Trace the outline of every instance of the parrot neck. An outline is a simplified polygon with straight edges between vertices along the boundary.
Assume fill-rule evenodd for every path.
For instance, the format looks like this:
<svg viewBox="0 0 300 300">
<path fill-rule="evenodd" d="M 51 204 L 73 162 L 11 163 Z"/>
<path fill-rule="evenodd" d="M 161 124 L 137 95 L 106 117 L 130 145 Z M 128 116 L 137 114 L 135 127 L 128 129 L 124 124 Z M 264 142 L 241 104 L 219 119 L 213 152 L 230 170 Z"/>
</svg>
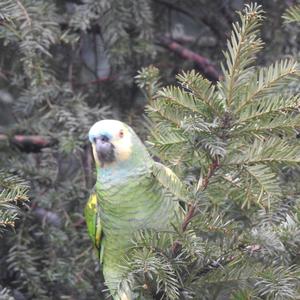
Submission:
<svg viewBox="0 0 300 300">
<path fill-rule="evenodd" d="M 130 176 L 149 172 L 153 162 L 151 158 L 147 152 L 143 155 L 132 155 L 129 159 L 119 162 L 113 163 L 109 165 L 102 167 L 98 165 L 96 169 L 97 171 L 97 181 L 102 183 L 114 184 L 114 182 L 120 183 L 120 181 L 125 180 Z"/>
</svg>

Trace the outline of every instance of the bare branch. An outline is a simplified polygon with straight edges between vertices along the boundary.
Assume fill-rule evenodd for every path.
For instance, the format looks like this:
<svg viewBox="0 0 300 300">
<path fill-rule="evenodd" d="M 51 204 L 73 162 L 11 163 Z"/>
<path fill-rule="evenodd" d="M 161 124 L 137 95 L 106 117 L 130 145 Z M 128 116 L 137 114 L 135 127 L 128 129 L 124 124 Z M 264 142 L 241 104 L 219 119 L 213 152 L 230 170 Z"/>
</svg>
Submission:
<svg viewBox="0 0 300 300">
<path fill-rule="evenodd" d="M 205 57 L 198 54 L 184 47 L 178 43 L 171 39 L 167 37 L 164 37 L 159 40 L 159 44 L 160 44 L 168 49 L 182 57 L 184 59 L 192 61 L 196 64 L 199 70 L 210 80 L 214 82 L 221 80 L 221 76 L 214 65 L 210 60 Z"/>
<path fill-rule="evenodd" d="M 55 141 L 42 136 L 34 135 L 15 135 L 11 137 L 5 134 L 0 134 L 0 142 L 6 142 L 17 147 L 20 150 L 26 152 L 40 152 L 42 148 L 50 147 L 57 143 Z"/>
</svg>

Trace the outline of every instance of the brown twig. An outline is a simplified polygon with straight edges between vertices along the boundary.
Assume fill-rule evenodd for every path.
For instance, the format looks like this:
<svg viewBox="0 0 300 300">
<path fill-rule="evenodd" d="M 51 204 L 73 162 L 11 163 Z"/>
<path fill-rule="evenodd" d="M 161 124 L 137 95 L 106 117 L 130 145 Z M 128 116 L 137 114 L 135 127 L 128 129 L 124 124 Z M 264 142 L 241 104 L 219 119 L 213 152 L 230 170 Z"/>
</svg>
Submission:
<svg viewBox="0 0 300 300">
<path fill-rule="evenodd" d="M 188 210 L 186 215 L 181 226 L 182 232 L 186 231 L 187 228 L 189 224 L 193 218 L 197 213 L 197 205 L 194 201 L 194 203 L 189 203 L 188 206 Z M 208 172 L 202 183 L 200 187 L 201 191 L 204 191 L 208 186 L 210 178 L 212 177 L 215 171 L 219 166 L 219 162 L 216 158 L 209 167 Z M 172 246 L 172 253 L 176 254 L 179 249 L 180 245 L 180 241 L 175 241 Z"/>
<path fill-rule="evenodd" d="M 214 160 L 210 166 L 209 167 L 208 172 L 206 176 L 203 181 L 201 188 L 200 186 L 201 191 L 204 191 L 207 187 L 209 183 L 210 178 L 212 177 L 215 171 L 219 166 L 219 164 L 218 160 Z M 184 220 L 182 224 L 182 230 L 184 231 L 186 230 L 188 225 L 192 219 L 195 215 L 197 206 L 196 203 L 191 203 L 190 205 L 189 203 L 188 211 Z"/>
<path fill-rule="evenodd" d="M 216 68 L 210 60 L 205 57 L 198 54 L 181 45 L 170 38 L 166 37 L 164 37 L 159 40 L 159 44 L 160 44 L 168 49 L 173 52 L 177 54 L 183 58 L 194 62 L 202 73 L 210 80 L 214 82 L 218 81 L 222 78 L 221 77 L 220 73 L 218 72 Z"/>
<path fill-rule="evenodd" d="M 22 11 L 27 21 L 29 26 L 33 25 L 32 24 L 31 19 L 26 9 L 23 5 L 19 0 L 16 1 L 16 2 L 19 7 Z"/>
<path fill-rule="evenodd" d="M 5 134 L 0 134 L 0 142 L 7 142 L 15 146 L 20 150 L 26 152 L 40 152 L 42 148 L 44 148 L 52 146 L 56 143 L 54 140 L 48 139 L 42 136 L 36 135 L 15 135 L 11 137 Z"/>
</svg>

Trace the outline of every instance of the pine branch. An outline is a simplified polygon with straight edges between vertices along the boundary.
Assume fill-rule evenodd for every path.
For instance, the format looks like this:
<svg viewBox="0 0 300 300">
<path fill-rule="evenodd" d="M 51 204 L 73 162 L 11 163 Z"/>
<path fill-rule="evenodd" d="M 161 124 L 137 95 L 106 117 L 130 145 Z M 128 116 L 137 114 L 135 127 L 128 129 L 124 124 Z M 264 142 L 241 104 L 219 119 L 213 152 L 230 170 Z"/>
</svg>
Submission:
<svg viewBox="0 0 300 300">
<path fill-rule="evenodd" d="M 258 193 L 255 195 L 256 203 L 260 204 L 262 202 L 266 202 L 269 208 L 271 201 L 282 196 L 281 190 L 279 185 L 279 181 L 275 173 L 268 167 L 264 165 L 256 165 L 254 166 L 245 166 L 244 169 L 259 186 Z M 253 188 L 253 184 L 248 183 L 249 185 L 249 189 L 253 191 L 256 188 Z M 242 208 L 246 206 L 248 200 L 247 197 L 242 205 Z"/>
<path fill-rule="evenodd" d="M 284 21 L 286 24 L 290 23 L 295 22 L 299 23 L 300 21 L 300 5 L 295 5 L 290 7 L 289 7 L 286 11 L 283 16 Z"/>
<path fill-rule="evenodd" d="M 293 300 L 299 298 L 299 280 L 300 270 L 298 265 L 292 265 L 290 266 L 275 266 L 275 268 L 268 268 L 260 273 L 255 283 L 255 287 L 259 295 L 263 297 L 267 295 L 268 299 L 284 299 Z"/>
<path fill-rule="evenodd" d="M 20 213 L 20 211 L 17 204 L 25 203 L 28 199 L 28 190 L 29 188 L 27 182 L 23 181 L 17 176 L 9 174 L 1 169 L 0 174 L 0 232 L 8 226 L 14 227 L 15 221 Z"/>
<path fill-rule="evenodd" d="M 178 145 L 182 145 L 186 143 L 187 141 L 185 137 L 178 129 L 177 133 L 176 131 L 170 132 L 167 131 L 162 128 L 158 135 L 157 136 L 155 132 L 152 133 L 153 137 L 155 137 L 154 145 L 158 150 L 160 152 L 166 152 L 173 146 L 178 147 Z M 151 141 L 150 144 L 152 145 Z"/>
<path fill-rule="evenodd" d="M 251 74 L 252 69 L 251 65 L 255 60 L 255 55 L 262 47 L 262 43 L 258 36 L 258 30 L 261 24 L 262 16 L 261 6 L 254 4 L 246 6 L 242 14 L 240 12 L 241 24 L 237 23 L 233 23 L 233 31 L 231 35 L 231 39 L 227 41 L 228 50 L 224 53 L 226 61 L 226 67 L 222 65 L 224 76 L 224 81 L 220 83 L 220 88 L 224 97 L 228 108 L 237 100 L 242 89 L 244 89 Z"/>
<path fill-rule="evenodd" d="M 260 101 L 256 101 L 246 106 L 240 114 L 237 124 L 242 123 L 251 123 L 255 120 L 260 120 L 266 117 L 270 117 L 271 118 L 275 116 L 281 115 L 285 115 L 288 113 L 295 111 L 300 104 L 300 95 L 291 96 L 287 97 L 280 94 L 278 95 L 274 95 L 266 97 L 260 98 Z"/>
<path fill-rule="evenodd" d="M 204 110 L 198 103 L 200 101 L 204 103 L 207 107 L 208 112 L 212 111 L 211 117 L 219 116 L 223 113 L 224 109 L 224 105 L 220 100 L 219 95 L 216 90 L 216 87 L 209 81 L 204 78 L 199 74 L 198 74 L 194 70 L 187 72 L 181 72 L 183 73 L 177 76 L 178 81 L 186 92 L 190 92 L 195 98 L 195 105 L 198 112 L 202 114 Z"/>
<path fill-rule="evenodd" d="M 243 125 L 235 131 L 234 135 L 239 136 L 240 134 L 244 135 L 251 134 L 254 138 L 263 134 L 268 134 L 272 135 L 276 134 L 281 135 L 289 135 L 296 134 L 296 129 L 299 125 L 300 119 L 299 115 L 291 116 L 286 116 L 284 114 L 277 116 L 266 116 L 262 119 L 259 119 L 250 123 Z"/>
<path fill-rule="evenodd" d="M 274 64 L 267 68 L 263 68 L 259 70 L 258 74 L 253 77 L 253 79 L 249 80 L 247 94 L 244 100 L 242 100 L 239 106 L 235 112 L 238 113 L 246 106 L 263 96 L 270 94 L 276 94 L 276 92 L 281 91 L 281 92 L 287 87 L 289 83 L 297 80 L 296 75 L 298 71 L 298 63 L 291 59 L 287 60 L 278 61 Z"/>
<path fill-rule="evenodd" d="M 201 270 L 197 272 L 197 276 L 200 277 L 207 275 L 207 274 L 216 270 L 220 268 L 223 268 L 233 262 L 240 259 L 242 255 L 252 255 L 256 252 L 260 251 L 262 248 L 261 246 L 257 244 L 252 244 L 254 245 L 241 245 L 236 249 L 231 251 L 231 253 L 224 254 L 213 261 L 204 266 Z M 233 254 L 234 250 L 238 250 L 242 253 L 237 254 Z M 195 279 L 198 280 L 199 278 Z"/>
<path fill-rule="evenodd" d="M 155 120 L 157 115 L 157 119 L 163 119 L 167 120 L 172 123 L 179 128 L 181 124 L 181 120 L 190 112 L 186 110 L 183 110 L 180 106 L 173 103 L 170 106 L 164 98 L 159 98 L 146 108 L 147 111 L 153 120 Z"/>
<path fill-rule="evenodd" d="M 191 113 L 196 112 L 200 112 L 197 106 L 196 107 L 196 102 L 193 95 L 192 94 L 185 91 L 183 91 L 179 88 L 171 86 L 164 88 L 157 92 L 157 97 L 162 97 L 165 101 L 169 101 L 178 105 L 182 107 L 179 109 L 186 109 L 191 111 Z"/>
<path fill-rule="evenodd" d="M 235 151 L 229 154 L 229 159 L 224 163 L 241 165 L 268 164 L 280 164 L 282 163 L 286 165 L 291 164 L 300 164 L 299 149 L 296 145 L 291 145 L 286 141 L 276 137 L 272 137 L 264 141 L 258 139 L 254 140 L 253 144 L 243 151 L 242 155 L 237 156 Z"/>
</svg>

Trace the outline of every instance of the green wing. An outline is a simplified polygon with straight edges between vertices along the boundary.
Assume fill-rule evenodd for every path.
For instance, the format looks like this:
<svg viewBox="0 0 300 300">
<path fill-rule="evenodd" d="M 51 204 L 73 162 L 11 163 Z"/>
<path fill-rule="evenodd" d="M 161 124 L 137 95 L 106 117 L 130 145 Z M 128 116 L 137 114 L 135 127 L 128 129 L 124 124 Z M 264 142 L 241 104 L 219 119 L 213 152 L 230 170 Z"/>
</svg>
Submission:
<svg viewBox="0 0 300 300">
<path fill-rule="evenodd" d="M 152 166 L 152 173 L 158 182 L 170 192 L 182 201 L 187 202 L 189 199 L 189 193 L 186 187 L 177 176 L 171 169 L 158 162 L 154 162 Z"/>
<path fill-rule="evenodd" d="M 100 263 L 102 263 L 103 245 L 103 241 L 102 243 L 103 236 L 102 229 L 100 221 L 100 211 L 99 200 L 96 192 L 94 191 L 90 196 L 84 210 L 84 214 L 87 226 L 88 233 L 98 253 L 100 259 Z"/>
</svg>

